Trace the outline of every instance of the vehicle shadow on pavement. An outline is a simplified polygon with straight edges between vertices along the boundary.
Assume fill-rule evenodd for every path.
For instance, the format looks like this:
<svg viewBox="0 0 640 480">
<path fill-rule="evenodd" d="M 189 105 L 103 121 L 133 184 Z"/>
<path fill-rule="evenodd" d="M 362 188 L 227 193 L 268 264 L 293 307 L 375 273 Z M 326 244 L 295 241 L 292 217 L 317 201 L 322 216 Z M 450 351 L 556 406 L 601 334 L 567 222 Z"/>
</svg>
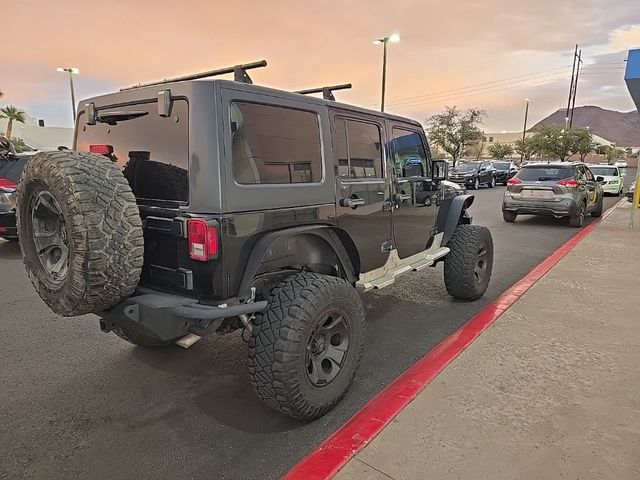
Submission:
<svg viewBox="0 0 640 480">
<path fill-rule="evenodd" d="M 153 368 L 173 375 L 170 385 L 164 385 L 171 391 L 171 395 L 189 399 L 197 409 L 207 416 L 226 426 L 248 433 L 277 433 L 290 431 L 304 426 L 306 424 L 287 417 L 271 409 L 258 400 L 249 382 L 246 363 L 247 349 L 238 332 L 230 335 L 206 337 L 186 351 L 178 346 L 154 351 L 138 347 L 133 347 L 132 354 L 135 359 Z"/>
<path fill-rule="evenodd" d="M 564 227 L 577 231 L 579 231 L 579 229 L 570 226 L 568 218 L 557 218 L 550 216 L 535 216 L 518 216 L 515 225 L 528 226 L 535 226 Z M 585 226 L 595 220 L 592 216 L 586 216 L 584 223 Z"/>
<path fill-rule="evenodd" d="M 21 258 L 21 254 L 18 242 L 11 242 L 1 239 L 0 240 L 0 259 L 11 259 L 13 260 Z"/>
</svg>

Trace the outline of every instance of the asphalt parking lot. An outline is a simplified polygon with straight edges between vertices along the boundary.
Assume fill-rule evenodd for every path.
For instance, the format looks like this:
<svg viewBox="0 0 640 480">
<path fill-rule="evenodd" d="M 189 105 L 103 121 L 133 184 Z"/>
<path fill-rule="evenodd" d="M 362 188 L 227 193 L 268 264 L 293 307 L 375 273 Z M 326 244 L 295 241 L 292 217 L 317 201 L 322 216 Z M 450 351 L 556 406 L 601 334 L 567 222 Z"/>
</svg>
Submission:
<svg viewBox="0 0 640 480">
<path fill-rule="evenodd" d="M 367 316 L 366 349 L 354 384 L 344 401 L 324 418 L 309 424 L 297 422 L 266 408 L 255 398 L 246 374 L 246 347 L 238 334 L 205 338 L 186 351 L 177 347 L 162 351 L 146 351 L 100 331 L 94 315 L 68 319 L 56 316 L 39 300 L 25 274 L 16 245 L 0 240 L 0 433 L 0 478 L 167 478 L 276 479 L 349 418 L 362 405 L 389 382 L 576 233 L 563 218 L 519 217 L 515 224 L 503 223 L 500 206 L 503 187 L 475 191 L 474 222 L 491 228 L 495 246 L 494 274 L 485 298 L 471 303 L 453 301 L 447 294 L 442 281 L 442 266 L 399 278 L 392 287 L 363 295 Z M 605 208 L 612 206 L 620 198 L 606 197 Z M 628 171 L 627 182 L 636 176 L 634 170 Z"/>
</svg>

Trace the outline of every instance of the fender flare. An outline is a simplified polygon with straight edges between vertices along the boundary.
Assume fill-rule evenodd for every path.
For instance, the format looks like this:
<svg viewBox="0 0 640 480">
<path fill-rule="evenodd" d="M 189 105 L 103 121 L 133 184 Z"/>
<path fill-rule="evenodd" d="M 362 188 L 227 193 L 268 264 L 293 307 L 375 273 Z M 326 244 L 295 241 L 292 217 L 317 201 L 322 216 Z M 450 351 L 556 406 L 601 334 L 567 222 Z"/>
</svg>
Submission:
<svg viewBox="0 0 640 480">
<path fill-rule="evenodd" d="M 310 225 L 274 231 L 264 235 L 256 242 L 250 252 L 238 289 L 238 297 L 245 297 L 250 295 L 251 284 L 257 273 L 263 260 L 272 244 L 281 239 L 302 234 L 319 236 L 332 248 L 341 264 L 349 282 L 353 284 L 358 280 L 360 260 L 354 246 L 353 242 L 347 234 L 337 227 L 325 225 Z M 347 250 L 351 250 L 351 255 Z"/>
<path fill-rule="evenodd" d="M 475 198 L 474 195 L 459 195 L 445 201 L 440 207 L 437 215 L 436 224 L 438 232 L 444 232 L 442 245 L 446 245 L 451 238 L 456 228 L 464 217 L 464 223 L 471 223 L 472 217 L 466 215 L 466 211 L 473 203 Z"/>
</svg>

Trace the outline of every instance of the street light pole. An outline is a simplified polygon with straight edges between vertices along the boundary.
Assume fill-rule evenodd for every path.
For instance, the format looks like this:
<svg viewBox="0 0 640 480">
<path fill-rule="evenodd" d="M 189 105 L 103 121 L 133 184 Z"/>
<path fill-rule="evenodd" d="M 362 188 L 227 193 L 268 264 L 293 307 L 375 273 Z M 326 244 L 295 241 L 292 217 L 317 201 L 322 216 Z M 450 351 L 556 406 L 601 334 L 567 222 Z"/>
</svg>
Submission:
<svg viewBox="0 0 640 480">
<path fill-rule="evenodd" d="M 73 77 L 74 74 L 79 74 L 79 69 L 74 67 L 70 67 L 66 68 L 58 67 L 57 70 L 59 72 L 64 72 L 68 73 L 70 85 L 71 99 L 72 107 L 73 121 L 75 125 L 76 113 L 77 115 L 76 109 L 75 94 L 74 90 Z"/>
<path fill-rule="evenodd" d="M 526 136 L 527 124 L 528 112 L 530 100 L 527 97 L 525 104 L 524 126 L 523 128 L 522 145 L 521 162 L 521 165 L 524 159 L 525 146 Z"/>
<path fill-rule="evenodd" d="M 383 64 L 382 75 L 381 98 L 381 112 L 384 112 L 385 99 L 386 83 L 386 75 L 387 53 L 387 48 L 388 38 L 383 43 Z"/>
<path fill-rule="evenodd" d="M 376 40 L 372 43 L 377 44 L 383 44 L 383 64 L 382 68 L 381 103 L 381 111 L 384 112 L 385 101 L 386 85 L 386 76 L 387 54 L 387 44 L 390 42 L 394 43 L 400 41 L 400 37 L 398 33 L 394 33 L 389 36 Z"/>
</svg>

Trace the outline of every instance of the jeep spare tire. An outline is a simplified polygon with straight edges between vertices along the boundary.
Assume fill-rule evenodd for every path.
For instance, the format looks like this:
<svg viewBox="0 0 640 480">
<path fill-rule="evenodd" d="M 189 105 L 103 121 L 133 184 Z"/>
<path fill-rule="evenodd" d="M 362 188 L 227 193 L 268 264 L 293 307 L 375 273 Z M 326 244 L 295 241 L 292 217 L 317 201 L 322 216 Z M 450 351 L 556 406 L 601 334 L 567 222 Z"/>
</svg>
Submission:
<svg viewBox="0 0 640 480">
<path fill-rule="evenodd" d="M 115 164 L 104 156 L 74 151 L 37 153 L 28 163 L 23 172 L 18 189 L 17 204 L 17 227 L 26 270 L 38 294 L 53 311 L 62 316 L 73 316 L 105 310 L 115 305 L 133 293 L 139 281 L 143 263 L 144 244 L 142 224 L 135 198 L 127 181 Z"/>
</svg>

